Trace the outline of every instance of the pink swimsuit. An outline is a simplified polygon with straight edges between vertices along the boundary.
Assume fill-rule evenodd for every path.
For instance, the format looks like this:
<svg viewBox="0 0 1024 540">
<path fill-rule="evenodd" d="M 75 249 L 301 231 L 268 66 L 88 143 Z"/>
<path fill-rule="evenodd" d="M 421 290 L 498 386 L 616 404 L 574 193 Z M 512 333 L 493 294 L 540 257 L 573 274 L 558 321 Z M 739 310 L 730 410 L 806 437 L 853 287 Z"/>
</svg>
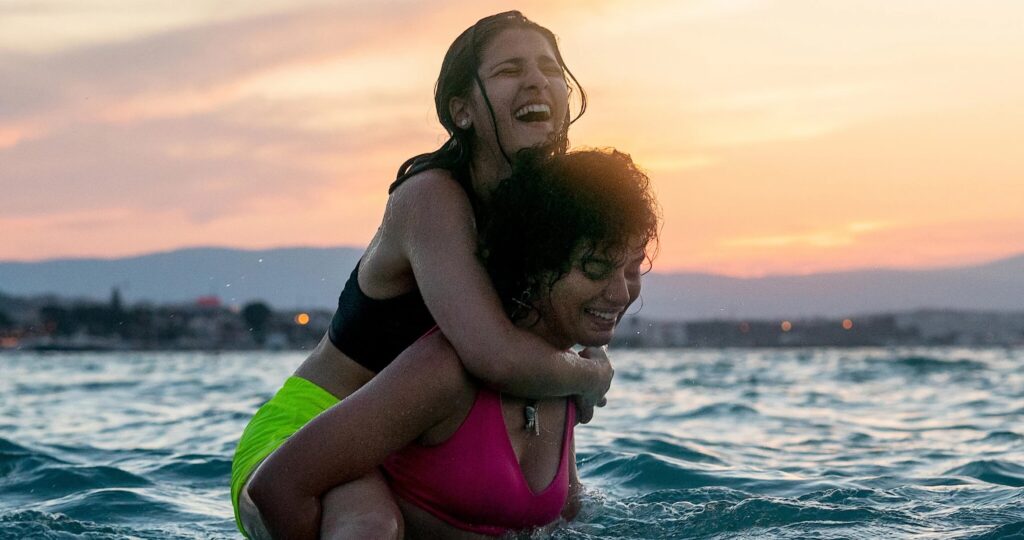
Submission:
<svg viewBox="0 0 1024 540">
<path fill-rule="evenodd" d="M 507 433 L 498 393 L 481 388 L 470 411 L 457 431 L 445 442 L 433 446 L 411 445 L 389 456 L 383 466 L 394 493 L 451 525 L 472 532 L 497 536 L 506 532 L 545 525 L 559 519 L 568 494 L 568 462 L 575 422 L 575 407 L 566 405 L 566 421 L 558 470 L 550 484 L 539 492 L 533 492 L 527 483 L 516 457 Z"/>
</svg>

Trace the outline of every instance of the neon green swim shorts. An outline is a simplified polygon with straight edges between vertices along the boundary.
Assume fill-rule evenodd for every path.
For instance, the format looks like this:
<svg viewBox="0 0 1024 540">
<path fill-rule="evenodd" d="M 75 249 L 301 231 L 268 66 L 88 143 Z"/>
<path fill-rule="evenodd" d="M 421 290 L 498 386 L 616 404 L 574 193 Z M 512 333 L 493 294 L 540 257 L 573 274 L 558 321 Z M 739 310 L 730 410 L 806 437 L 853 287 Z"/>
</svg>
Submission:
<svg viewBox="0 0 1024 540">
<path fill-rule="evenodd" d="M 231 476 L 231 494 L 236 524 L 244 536 L 239 514 L 239 495 L 243 486 L 261 462 L 304 425 L 321 413 L 340 401 L 336 397 L 317 385 L 303 378 L 292 376 L 287 379 L 281 389 L 266 403 L 258 410 L 245 429 L 237 446 L 232 463 Z"/>
</svg>

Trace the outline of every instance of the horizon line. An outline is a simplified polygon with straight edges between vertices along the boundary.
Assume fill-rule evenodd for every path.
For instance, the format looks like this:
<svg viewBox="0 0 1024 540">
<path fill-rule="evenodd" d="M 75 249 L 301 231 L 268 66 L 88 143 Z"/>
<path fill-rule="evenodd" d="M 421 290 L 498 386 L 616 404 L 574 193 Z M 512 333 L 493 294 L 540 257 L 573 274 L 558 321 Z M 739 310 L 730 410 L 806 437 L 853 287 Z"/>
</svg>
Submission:
<svg viewBox="0 0 1024 540">
<path fill-rule="evenodd" d="M 0 260 L 0 264 L 16 264 L 23 265 L 62 262 L 114 262 L 122 260 L 143 258 L 186 251 L 219 250 L 253 253 L 260 252 L 294 250 L 349 250 L 360 251 L 366 249 L 350 245 L 328 245 L 296 244 L 258 248 L 221 245 L 191 245 L 145 252 L 111 256 L 93 255 L 79 255 L 59 256 L 40 259 L 8 259 Z M 651 274 L 662 275 L 696 274 L 744 280 L 789 277 L 801 277 L 861 272 L 920 272 L 975 268 L 1012 260 L 1024 257 L 1024 251 L 995 258 L 987 259 L 978 262 L 955 265 L 915 266 L 867 266 L 831 269 L 802 273 L 770 273 L 743 275 L 690 268 L 673 269 L 662 271 L 652 270 Z"/>
</svg>

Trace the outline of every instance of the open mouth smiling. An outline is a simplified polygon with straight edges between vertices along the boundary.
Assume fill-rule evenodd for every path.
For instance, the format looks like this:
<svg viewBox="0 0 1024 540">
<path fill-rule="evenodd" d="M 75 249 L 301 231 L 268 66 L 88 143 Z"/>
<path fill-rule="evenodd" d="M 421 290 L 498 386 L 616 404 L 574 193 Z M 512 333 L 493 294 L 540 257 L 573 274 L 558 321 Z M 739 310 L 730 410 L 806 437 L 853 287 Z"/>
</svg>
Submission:
<svg viewBox="0 0 1024 540">
<path fill-rule="evenodd" d="M 516 120 L 527 122 L 543 122 L 551 119 L 551 109 L 549 105 L 541 103 L 528 104 L 520 108 L 513 113 Z"/>
<path fill-rule="evenodd" d="M 590 308 L 586 308 L 585 311 L 588 314 L 609 322 L 615 322 L 617 319 L 620 312 L 619 310 L 597 310 Z"/>
</svg>

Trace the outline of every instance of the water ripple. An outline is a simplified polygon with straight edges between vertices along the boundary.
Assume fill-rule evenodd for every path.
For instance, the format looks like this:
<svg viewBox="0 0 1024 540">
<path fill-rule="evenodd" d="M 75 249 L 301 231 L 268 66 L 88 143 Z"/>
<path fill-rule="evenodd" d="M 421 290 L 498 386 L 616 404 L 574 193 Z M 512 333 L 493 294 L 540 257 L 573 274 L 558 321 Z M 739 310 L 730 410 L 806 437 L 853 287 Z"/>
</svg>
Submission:
<svg viewBox="0 0 1024 540">
<path fill-rule="evenodd" d="M 780 538 L 892 539 L 945 538 L 988 540 L 1024 537 L 1024 439 L 1020 427 L 1024 411 L 1024 350 L 945 348 L 616 351 L 618 374 L 606 406 L 592 423 L 576 430 L 577 457 L 584 488 L 580 518 L 551 532 L 554 538 L 687 538 L 717 540 Z M 236 538 L 228 495 L 230 459 L 239 434 L 253 412 L 303 360 L 302 353 L 121 353 L 54 354 L 12 353 L 0 357 L 0 538 L 183 539 Z"/>
<path fill-rule="evenodd" d="M 950 475 L 971 477 L 985 482 L 1015 487 L 1024 487 L 1024 466 L 999 460 L 980 460 L 970 462 L 962 466 L 951 469 L 943 474 Z"/>
</svg>

